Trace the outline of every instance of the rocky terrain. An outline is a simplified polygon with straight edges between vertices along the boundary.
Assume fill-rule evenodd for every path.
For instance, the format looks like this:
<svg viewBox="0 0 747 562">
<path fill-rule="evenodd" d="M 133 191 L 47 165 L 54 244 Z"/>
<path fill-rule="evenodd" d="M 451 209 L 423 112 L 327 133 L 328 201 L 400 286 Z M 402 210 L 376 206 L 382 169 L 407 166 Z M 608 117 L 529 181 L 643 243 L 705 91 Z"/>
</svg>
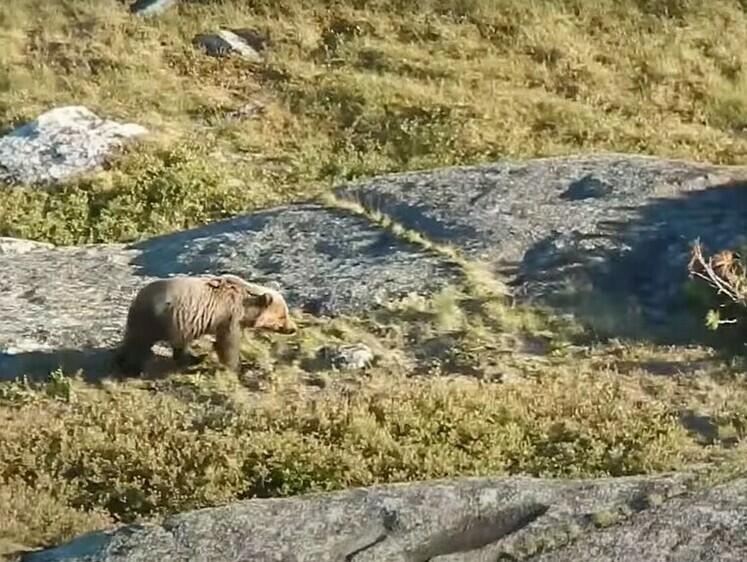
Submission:
<svg viewBox="0 0 747 562">
<path fill-rule="evenodd" d="M 57 548 L 24 556 L 27 562 L 119 562 L 158 559 L 172 561 L 231 561 L 252 560 L 432 562 L 513 561 L 652 561 L 741 560 L 745 553 L 745 517 L 741 508 L 746 492 L 744 479 L 734 479 L 723 485 L 703 486 L 707 479 L 698 473 L 639 478 L 622 478 L 591 481 L 549 480 L 516 477 L 503 479 L 474 479 L 386 486 L 285 499 L 251 500 L 224 507 L 201 510 L 169 518 L 160 524 L 125 527 L 109 532 L 94 533 Z"/>
<path fill-rule="evenodd" d="M 563 157 L 384 176 L 338 187 L 324 203 L 313 201 L 268 209 L 135 243 L 60 248 L 5 240 L 0 281 L 6 289 L 0 301 L 2 320 L 0 371 L 6 378 L 39 367 L 44 374 L 63 355 L 71 368 L 96 365 L 120 336 L 129 300 L 146 280 L 169 275 L 229 272 L 279 283 L 293 306 L 315 315 L 363 314 L 373 306 L 412 293 L 429 293 L 470 275 L 453 258 L 415 241 L 416 236 L 438 246 L 454 248 L 466 259 L 482 266 L 489 275 L 512 286 L 513 294 L 526 301 L 540 300 L 594 325 L 603 315 L 623 314 L 625 308 L 639 311 L 644 326 L 670 340 L 688 338 L 695 326 L 683 314 L 682 293 L 690 244 L 699 237 L 707 247 L 721 248 L 736 245 L 747 226 L 742 210 L 747 201 L 740 179 L 747 170 L 621 154 Z M 75 154 L 66 157 L 72 168 L 92 169 L 98 157 L 89 151 L 89 162 Z M 627 319 L 609 323 L 612 336 L 631 334 Z M 53 138 L 35 145 L 37 153 L 50 154 L 45 142 L 60 143 Z M 398 236 L 381 223 L 388 220 L 402 227 Z M 34 157 L 42 167 L 50 162 Z M 28 149 L 17 152 L 25 160 Z"/>
<path fill-rule="evenodd" d="M 679 305 L 671 289 L 683 283 L 689 242 L 697 236 L 713 246 L 732 245 L 745 230 L 745 195 L 738 182 L 745 170 L 616 154 L 512 162 L 387 176 L 339 187 L 325 204 L 313 202 L 274 208 L 133 244 L 60 247 L 4 238 L 0 301 L 3 353 L 0 370 L 5 378 L 34 373 L 44 376 L 59 365 L 105 376 L 106 351 L 117 342 L 131 295 L 147 280 L 167 275 L 226 271 L 277 282 L 288 293 L 291 304 L 315 315 L 364 314 L 384 301 L 412 292 L 428 293 L 470 275 L 459 259 L 482 264 L 492 276 L 550 303 L 561 285 L 586 287 L 598 293 L 597 299 L 636 301 L 660 323 Z M 746 553 L 739 514 L 743 480 L 717 486 L 689 486 L 698 479 L 692 473 L 667 476 L 573 481 L 512 478 L 401 485 L 287 499 L 256 500 L 174 516 L 161 523 L 91 534 L 62 547 L 25 556 L 28 561 L 245 560 L 657 560 L 737 560 Z M 394 231 L 384 219 L 405 227 Z M 457 254 L 438 250 L 447 246 L 457 249 Z"/>
<path fill-rule="evenodd" d="M 708 336 L 685 288 L 689 245 L 698 238 L 710 251 L 744 244 L 747 168 L 744 162 L 743 6 L 724 0 L 705 6 L 650 3 L 618 8 L 546 4 L 436 3 L 411 14 L 395 3 L 193 2 L 168 0 L 68 3 L 58 15 L 46 5 L 24 0 L 0 8 L 0 29 L 8 44 L 0 79 L 0 175 L 5 203 L 0 212 L 0 345 L 0 559 L 34 562 L 241 561 L 661 561 L 740 560 L 747 555 L 744 474 L 747 393 L 742 364 L 708 346 L 722 334 Z M 207 363 L 184 373 L 147 373 L 122 380 L 110 365 L 132 295 L 149 280 L 172 275 L 230 272 L 280 287 L 301 323 L 296 339 L 251 338 L 242 350 L 245 368 L 230 378 Z"/>
</svg>

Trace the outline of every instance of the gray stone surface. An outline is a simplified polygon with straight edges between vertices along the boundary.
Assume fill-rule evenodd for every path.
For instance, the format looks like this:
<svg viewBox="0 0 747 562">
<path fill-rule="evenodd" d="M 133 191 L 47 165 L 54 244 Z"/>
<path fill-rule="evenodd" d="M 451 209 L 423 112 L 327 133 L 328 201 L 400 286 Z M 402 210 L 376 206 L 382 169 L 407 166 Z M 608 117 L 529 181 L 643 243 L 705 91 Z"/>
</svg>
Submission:
<svg viewBox="0 0 747 562">
<path fill-rule="evenodd" d="M 290 304 L 317 314 L 357 313 L 412 291 L 427 293 L 461 278 L 461 272 L 413 244 L 406 243 L 358 216 L 312 204 L 271 209 L 129 245 L 102 245 L 56 248 L 43 246 L 20 253 L 0 253 L 0 378 L 11 378 L 26 373 L 43 375 L 61 365 L 67 369 L 83 368 L 92 376 L 106 368 L 109 351 L 119 340 L 129 302 L 139 288 L 151 279 L 173 275 L 229 272 L 262 281 L 279 283 Z"/>
<path fill-rule="evenodd" d="M 536 562 L 558 562 L 574 560 L 592 560 L 600 562 L 688 562 L 702 561 L 741 562 L 747 558 L 747 511 L 744 507 L 747 500 L 747 480 L 742 479 L 701 492 L 691 498 L 675 498 L 660 507 L 643 512 L 620 524 L 579 537 L 574 544 L 557 551 L 544 553 L 535 558 Z"/>
<path fill-rule="evenodd" d="M 139 274 L 160 277 L 178 273 L 200 273 L 231 272 L 243 276 L 277 281 L 283 288 L 291 304 L 316 314 L 360 313 L 372 306 L 411 292 L 429 292 L 461 278 L 461 272 L 454 266 L 444 263 L 436 253 L 424 251 L 415 244 L 404 241 L 357 215 L 311 203 L 272 208 L 190 230 L 150 239 L 132 246 L 138 253 L 133 262 Z"/>
<path fill-rule="evenodd" d="M 650 560 L 656 561 L 737 560 L 747 556 L 743 505 L 747 496 L 747 479 L 685 493 L 690 474 L 657 477 L 578 481 L 552 481 L 517 477 L 390 486 L 289 499 L 255 500 L 175 516 L 162 523 L 128 527 L 88 535 L 58 548 L 25 556 L 24 561 L 137 561 L 328 560 L 434 562 L 517 560 L 575 561 Z M 747 190 L 734 180 L 744 176 L 746 170 L 617 155 L 563 158 L 389 176 L 339 188 L 338 196 L 359 201 L 435 241 L 456 245 L 468 256 L 486 261 L 502 276 L 514 261 L 517 287 L 547 297 L 561 281 L 582 272 L 609 298 L 631 294 L 661 307 L 670 288 L 684 280 L 684 255 L 690 240 L 698 236 L 711 248 L 732 245 L 747 227 Z M 0 369 L 2 377 L 79 365 L 90 375 L 106 361 L 108 347 L 117 343 L 131 296 L 149 279 L 183 273 L 229 272 L 281 285 L 291 304 L 318 314 L 357 313 L 412 291 L 429 292 L 460 279 L 463 274 L 437 254 L 395 237 L 361 216 L 308 203 L 275 208 L 133 244 L 62 248 L 5 238 L 0 239 Z M 593 515 L 623 509 L 631 514 L 602 529 L 595 526 Z M 659 507 L 647 507 L 643 501 L 654 494 L 665 499 Z"/>
<path fill-rule="evenodd" d="M 164 562 L 211 561 L 378 562 L 438 562 L 516 560 L 545 560 L 576 562 L 607 560 L 656 561 L 737 560 L 747 557 L 747 517 L 743 508 L 747 481 L 738 480 L 725 487 L 688 494 L 690 473 L 655 477 L 588 480 L 548 480 L 519 477 L 454 480 L 393 485 L 282 499 L 251 500 L 177 515 L 158 524 L 136 525 L 87 535 L 59 547 L 25 555 L 24 562 L 135 562 L 157 560 Z M 625 507 L 629 514 L 603 530 L 594 526 L 594 515 Z M 643 500 L 656 494 L 665 501 L 657 507 L 645 507 Z"/>
<path fill-rule="evenodd" d="M 9 237 L 0 237 L 0 254 L 21 254 L 40 249 L 50 249 L 54 247 L 52 244 L 34 241 Z"/>
<path fill-rule="evenodd" d="M 52 109 L 40 115 L 35 121 L 22 125 L 0 138 L 0 182 L 23 184 L 47 184 L 98 168 L 110 153 L 129 139 L 146 134 L 147 130 L 138 124 L 123 124 L 100 118 L 83 106 L 66 106 Z"/>
<path fill-rule="evenodd" d="M 729 246 L 747 232 L 747 191 L 743 182 L 727 183 L 747 177 L 747 168 L 726 167 L 621 154 L 601 154 L 589 156 L 560 157 L 385 176 L 339 187 L 337 196 L 358 202 L 370 210 L 378 210 L 408 228 L 422 233 L 432 240 L 456 246 L 470 257 L 488 262 L 496 273 L 511 276 L 517 294 L 529 298 L 538 298 L 561 307 L 557 297 L 571 282 L 589 295 L 600 294 L 608 301 L 634 299 L 651 325 L 666 321 L 672 311 L 682 307 L 677 292 L 686 278 L 685 266 L 691 241 L 699 236 L 709 248 Z M 574 294 L 567 303 L 570 309 L 583 300 Z"/>
</svg>

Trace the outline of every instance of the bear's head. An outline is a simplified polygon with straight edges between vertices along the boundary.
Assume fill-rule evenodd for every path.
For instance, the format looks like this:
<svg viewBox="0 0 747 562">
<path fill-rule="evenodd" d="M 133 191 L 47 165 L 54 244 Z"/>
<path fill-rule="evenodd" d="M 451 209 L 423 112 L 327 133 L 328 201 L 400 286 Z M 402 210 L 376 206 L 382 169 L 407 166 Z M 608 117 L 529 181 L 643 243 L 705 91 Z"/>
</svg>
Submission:
<svg viewBox="0 0 747 562">
<path fill-rule="evenodd" d="M 294 334 L 297 330 L 297 326 L 291 316 L 285 299 L 279 291 L 265 287 L 260 291 L 248 290 L 244 302 L 244 313 L 241 323 L 242 327 L 263 330 L 273 331 L 285 334 Z"/>
<path fill-rule="evenodd" d="M 228 292 L 230 294 L 239 296 L 241 315 L 239 323 L 242 328 L 272 331 L 290 335 L 297 331 L 297 326 L 291 317 L 286 301 L 280 291 L 274 288 L 250 282 L 236 275 L 225 273 L 225 274 L 208 276 L 208 284 L 215 289 Z"/>
</svg>

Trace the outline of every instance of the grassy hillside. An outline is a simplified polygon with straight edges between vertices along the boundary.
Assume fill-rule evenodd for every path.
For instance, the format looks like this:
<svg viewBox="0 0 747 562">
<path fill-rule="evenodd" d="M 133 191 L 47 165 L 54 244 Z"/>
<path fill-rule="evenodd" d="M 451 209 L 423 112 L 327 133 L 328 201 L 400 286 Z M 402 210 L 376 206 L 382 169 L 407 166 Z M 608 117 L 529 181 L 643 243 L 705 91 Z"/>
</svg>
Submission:
<svg viewBox="0 0 747 562">
<path fill-rule="evenodd" d="M 123 157 L 116 170 L 91 181 L 78 181 L 66 192 L 47 195 L 16 188 L 2 195 L 6 203 L 0 211 L 0 233 L 67 243 L 120 240 L 193 225 L 224 214 L 315 194 L 344 179 L 383 172 L 518 157 L 606 149 L 737 163 L 747 155 L 744 67 L 747 19 L 738 0 L 564 0 L 521 2 L 514 0 L 434 0 L 416 3 L 388 0 L 186 2 L 153 20 L 134 19 L 116 0 L 16 0 L 0 6 L 0 130 L 56 104 L 79 103 L 110 117 L 136 121 L 153 129 L 161 140 Z M 205 56 L 190 43 L 196 34 L 214 31 L 220 26 L 251 28 L 266 42 L 265 64 Z M 248 103 L 263 104 L 263 114 L 238 122 L 226 114 Z"/>
<path fill-rule="evenodd" d="M 423 0 L 318 0 L 185 1 L 156 19 L 135 19 L 116 0 L 16 0 L 0 3 L 0 127 L 3 131 L 57 104 L 82 104 L 107 117 L 146 124 L 156 135 L 114 159 L 109 170 L 80 179 L 57 191 L 1 187 L 0 233 L 65 244 L 125 240 L 188 227 L 253 208 L 318 195 L 341 180 L 384 172 L 530 156 L 608 149 L 740 164 L 747 155 L 747 74 L 747 13 L 737 0 Z M 405 300 L 375 318 L 304 319 L 308 327 L 297 339 L 267 338 L 248 344 L 244 354 L 252 369 L 241 378 L 209 368 L 156 381 L 109 381 L 94 386 L 72 373 L 55 373 L 44 385 L 21 381 L 0 383 L 0 551 L 58 541 L 95 527 L 248 497 L 280 495 L 397 480 L 460 475 L 523 473 L 557 477 L 637 474 L 667 470 L 741 451 L 747 411 L 741 364 L 725 364 L 706 349 L 666 349 L 617 342 L 595 343 L 584 331 L 540 314 L 447 291 L 428 300 Z M 210 58 L 191 45 L 192 37 L 223 26 L 252 28 L 266 39 L 265 63 Z M 363 340 L 382 355 L 382 361 L 365 375 L 312 370 L 309 365 L 317 344 Z M 229 113 L 249 103 L 263 109 L 239 121 Z"/>
</svg>

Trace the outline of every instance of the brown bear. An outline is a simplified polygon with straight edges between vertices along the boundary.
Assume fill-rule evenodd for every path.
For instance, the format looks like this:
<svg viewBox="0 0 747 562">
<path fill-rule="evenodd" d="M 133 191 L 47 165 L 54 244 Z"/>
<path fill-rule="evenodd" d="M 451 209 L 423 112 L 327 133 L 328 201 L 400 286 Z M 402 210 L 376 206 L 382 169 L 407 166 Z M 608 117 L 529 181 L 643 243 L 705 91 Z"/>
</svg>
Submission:
<svg viewBox="0 0 747 562">
<path fill-rule="evenodd" d="M 129 307 L 123 340 L 115 356 L 115 363 L 129 374 L 139 374 L 152 351 L 152 346 L 159 341 L 167 342 L 172 348 L 174 360 L 181 365 L 196 360 L 186 351 L 189 344 L 205 335 L 215 335 L 214 349 L 221 363 L 237 372 L 239 365 L 239 350 L 243 328 L 274 331 L 285 334 L 296 333 L 297 326 L 290 316 L 288 307 L 282 294 L 277 290 L 248 282 L 234 275 L 225 275 L 180 276 L 152 281 L 140 289 Z"/>
</svg>

